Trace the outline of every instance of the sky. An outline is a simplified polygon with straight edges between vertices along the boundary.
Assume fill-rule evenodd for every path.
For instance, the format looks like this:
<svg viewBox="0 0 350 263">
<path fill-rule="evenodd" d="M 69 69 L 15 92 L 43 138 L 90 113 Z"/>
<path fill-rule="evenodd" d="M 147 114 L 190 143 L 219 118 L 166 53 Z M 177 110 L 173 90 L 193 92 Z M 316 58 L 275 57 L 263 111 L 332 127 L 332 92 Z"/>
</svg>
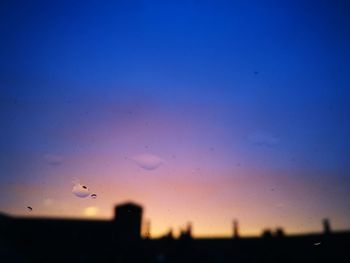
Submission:
<svg viewBox="0 0 350 263">
<path fill-rule="evenodd" d="M 95 219 L 112 219 L 114 205 L 128 201 L 139 203 L 144 206 L 144 218 L 151 221 L 151 236 L 162 236 L 171 228 L 177 233 L 190 221 L 195 236 L 231 236 L 233 219 L 239 220 L 241 235 L 260 235 L 264 228 L 284 227 L 286 234 L 322 231 L 321 219 L 330 217 L 333 230 L 350 229 L 350 121 L 350 80 L 350 6 L 348 1 L 83 1 L 2 1 L 0 11 L 0 122 L 0 211 L 16 216 L 35 216 Z"/>
</svg>

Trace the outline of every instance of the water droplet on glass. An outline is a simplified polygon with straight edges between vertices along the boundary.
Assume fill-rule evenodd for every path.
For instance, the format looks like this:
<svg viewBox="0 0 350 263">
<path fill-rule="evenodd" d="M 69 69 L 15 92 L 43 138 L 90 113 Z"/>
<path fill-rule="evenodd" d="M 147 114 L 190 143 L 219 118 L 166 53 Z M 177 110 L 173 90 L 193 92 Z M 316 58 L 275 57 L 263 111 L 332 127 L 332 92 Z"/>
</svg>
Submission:
<svg viewBox="0 0 350 263">
<path fill-rule="evenodd" d="M 147 170 L 153 170 L 159 167 L 164 161 L 160 158 L 157 156 L 150 154 L 143 154 L 135 157 L 133 159 L 139 167 L 140 167 Z"/>
<path fill-rule="evenodd" d="M 30 211 L 34 210 L 31 208 L 33 207 L 28 206 L 27 205 L 27 209 Z"/>
<path fill-rule="evenodd" d="M 95 199 L 97 196 L 96 194 L 91 194 L 91 198 Z"/>
<path fill-rule="evenodd" d="M 90 191 L 89 191 L 88 187 L 85 186 L 80 184 L 80 183 L 74 185 L 72 191 L 77 197 L 84 198 L 90 195 Z"/>
<path fill-rule="evenodd" d="M 321 242 L 318 242 L 313 244 L 316 246 L 317 246 L 321 244 Z"/>
</svg>

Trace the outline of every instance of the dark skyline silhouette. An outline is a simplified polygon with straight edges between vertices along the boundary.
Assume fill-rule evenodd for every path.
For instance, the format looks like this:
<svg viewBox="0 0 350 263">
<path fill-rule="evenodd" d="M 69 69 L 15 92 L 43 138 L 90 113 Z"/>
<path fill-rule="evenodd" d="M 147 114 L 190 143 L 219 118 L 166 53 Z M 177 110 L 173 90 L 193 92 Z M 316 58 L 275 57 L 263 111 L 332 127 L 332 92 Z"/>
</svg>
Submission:
<svg viewBox="0 0 350 263">
<path fill-rule="evenodd" d="M 4 214 L 0 214 L 0 258 L 8 262 L 127 262 L 265 262 L 331 262 L 350 259 L 348 248 L 350 244 L 350 230 L 332 232 L 329 219 L 322 220 L 324 231 L 319 233 L 307 233 L 299 235 L 286 235 L 282 227 L 274 229 L 264 229 L 260 237 L 243 237 L 239 235 L 239 224 L 237 220 L 233 220 L 233 232 L 231 238 L 193 238 L 192 233 L 193 224 L 189 223 L 182 229 L 179 237 L 175 239 L 170 232 L 162 237 L 154 239 L 142 235 L 143 216 L 142 215 L 143 207 L 131 202 L 115 206 L 115 217 L 111 220 L 81 220 L 46 218 L 34 218 L 12 217 Z"/>
</svg>

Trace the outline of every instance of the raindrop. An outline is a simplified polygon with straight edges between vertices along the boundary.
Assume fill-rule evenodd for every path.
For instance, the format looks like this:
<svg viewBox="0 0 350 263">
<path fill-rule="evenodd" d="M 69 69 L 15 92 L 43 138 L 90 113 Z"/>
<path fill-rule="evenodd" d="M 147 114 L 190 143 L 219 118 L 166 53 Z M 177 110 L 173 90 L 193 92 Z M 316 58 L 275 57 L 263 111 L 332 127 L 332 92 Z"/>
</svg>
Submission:
<svg viewBox="0 0 350 263">
<path fill-rule="evenodd" d="M 91 194 L 91 198 L 95 199 L 97 196 L 96 194 Z"/>
<path fill-rule="evenodd" d="M 75 194 L 77 197 L 84 198 L 90 195 L 90 193 L 88 187 L 85 186 L 78 183 L 74 185 L 72 190 L 73 194 Z"/>
<path fill-rule="evenodd" d="M 27 205 L 27 209 L 30 211 L 34 210 L 31 208 L 33 207 L 28 206 Z"/>
<path fill-rule="evenodd" d="M 147 170 L 153 170 L 159 167 L 163 162 L 163 160 L 157 156 L 149 154 L 144 154 L 134 157 L 133 159 L 139 167 L 140 167 Z"/>
<path fill-rule="evenodd" d="M 315 246 L 317 246 L 321 244 L 321 242 L 318 242 L 314 243 Z"/>
</svg>

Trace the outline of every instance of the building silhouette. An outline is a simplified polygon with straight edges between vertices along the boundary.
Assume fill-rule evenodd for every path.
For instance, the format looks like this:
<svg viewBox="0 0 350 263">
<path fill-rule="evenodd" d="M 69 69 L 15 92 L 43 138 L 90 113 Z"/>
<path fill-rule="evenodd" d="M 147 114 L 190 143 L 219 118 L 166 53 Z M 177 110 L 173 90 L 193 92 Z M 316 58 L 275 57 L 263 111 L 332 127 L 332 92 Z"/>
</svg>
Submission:
<svg viewBox="0 0 350 263">
<path fill-rule="evenodd" d="M 82 220 L 72 219 L 13 217 L 0 213 L 0 262 L 75 262 L 206 262 L 309 262 L 350 262 L 350 231 L 331 231 L 329 219 L 323 220 L 324 232 L 298 235 L 287 235 L 281 227 L 274 230 L 266 229 L 261 237 L 219 238 L 193 238 L 192 233 L 192 224 L 188 223 L 178 239 L 173 238 L 172 229 L 165 237 L 155 239 L 149 238 L 149 227 L 144 239 L 141 235 L 141 229 L 143 218 L 143 206 L 130 202 L 126 202 L 115 207 L 115 217 L 111 220 Z M 234 221 L 233 228 L 234 236 L 239 237 L 239 230 L 238 221 Z"/>
<path fill-rule="evenodd" d="M 142 215 L 142 207 L 134 203 L 129 202 L 129 203 L 122 204 L 115 207 L 115 214 L 114 221 L 116 225 L 118 237 L 123 240 L 139 240 L 141 237 Z"/>
</svg>

